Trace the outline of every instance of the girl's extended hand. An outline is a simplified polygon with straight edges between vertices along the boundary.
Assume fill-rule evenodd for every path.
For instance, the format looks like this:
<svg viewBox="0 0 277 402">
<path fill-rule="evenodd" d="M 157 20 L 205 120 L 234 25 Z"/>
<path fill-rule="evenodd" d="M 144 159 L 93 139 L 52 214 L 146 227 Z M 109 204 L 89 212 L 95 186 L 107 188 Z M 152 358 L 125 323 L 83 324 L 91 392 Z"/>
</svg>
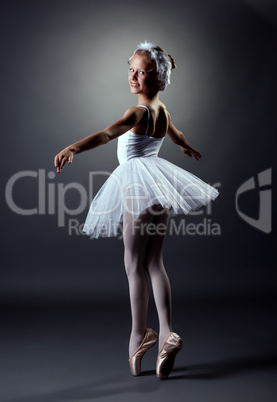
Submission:
<svg viewBox="0 0 277 402">
<path fill-rule="evenodd" d="M 192 156 L 197 160 L 201 158 L 201 154 L 197 151 L 188 145 L 186 147 L 182 147 L 181 145 L 181 148 L 182 152 L 190 157 Z"/>
<path fill-rule="evenodd" d="M 69 164 L 71 164 L 73 160 L 73 153 L 70 149 L 66 148 L 54 157 L 54 164 L 57 169 L 57 173 L 60 173 L 66 162 L 68 161 Z"/>
</svg>

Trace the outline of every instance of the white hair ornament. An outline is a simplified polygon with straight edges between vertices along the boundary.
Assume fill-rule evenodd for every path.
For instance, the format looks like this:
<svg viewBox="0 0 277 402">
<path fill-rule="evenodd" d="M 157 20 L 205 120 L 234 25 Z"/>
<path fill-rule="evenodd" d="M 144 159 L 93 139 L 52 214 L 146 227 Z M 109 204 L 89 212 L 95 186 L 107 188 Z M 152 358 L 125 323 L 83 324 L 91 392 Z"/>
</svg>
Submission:
<svg viewBox="0 0 277 402">
<path fill-rule="evenodd" d="M 138 50 L 148 51 L 152 60 L 155 61 L 157 71 L 158 75 L 158 80 L 160 84 L 160 90 L 163 91 L 167 86 L 170 82 L 170 76 L 172 68 L 172 64 L 170 59 L 166 52 L 165 52 L 158 46 L 152 42 L 144 41 L 137 45 L 137 47 L 129 59 L 129 63 L 130 62 Z"/>
</svg>

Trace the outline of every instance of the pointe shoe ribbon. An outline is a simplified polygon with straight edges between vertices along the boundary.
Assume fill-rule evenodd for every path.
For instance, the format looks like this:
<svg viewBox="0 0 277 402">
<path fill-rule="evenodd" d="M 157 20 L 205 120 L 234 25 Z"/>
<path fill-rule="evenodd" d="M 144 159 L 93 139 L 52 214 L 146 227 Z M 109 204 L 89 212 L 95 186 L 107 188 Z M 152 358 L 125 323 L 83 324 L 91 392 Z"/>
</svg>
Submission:
<svg viewBox="0 0 277 402">
<path fill-rule="evenodd" d="M 143 356 L 148 349 L 149 349 L 157 342 L 158 338 L 158 334 L 150 328 L 146 328 L 145 335 L 140 346 L 138 348 L 129 359 L 129 363 L 132 376 L 136 376 L 140 375 L 141 367 L 141 361 Z"/>
<path fill-rule="evenodd" d="M 177 353 L 181 350 L 182 346 L 182 340 L 179 335 L 171 331 L 159 353 L 157 359 L 156 370 L 156 374 L 158 378 L 162 379 L 166 379 L 170 373 L 173 367 Z"/>
</svg>

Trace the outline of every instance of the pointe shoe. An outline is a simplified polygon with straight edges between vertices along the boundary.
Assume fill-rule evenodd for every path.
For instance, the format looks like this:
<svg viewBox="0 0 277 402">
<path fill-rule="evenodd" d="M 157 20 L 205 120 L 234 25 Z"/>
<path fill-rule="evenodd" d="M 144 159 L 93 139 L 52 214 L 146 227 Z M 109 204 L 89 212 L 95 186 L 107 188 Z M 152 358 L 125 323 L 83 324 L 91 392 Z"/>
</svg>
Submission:
<svg viewBox="0 0 277 402">
<path fill-rule="evenodd" d="M 158 334 L 150 328 L 146 328 L 145 335 L 142 341 L 142 342 L 138 348 L 129 359 L 129 363 L 132 376 L 136 376 L 140 375 L 141 367 L 141 362 L 142 358 L 146 351 L 152 347 L 157 341 L 158 339 Z"/>
<path fill-rule="evenodd" d="M 162 379 L 166 379 L 169 375 L 173 367 L 177 353 L 181 350 L 182 346 L 182 340 L 179 335 L 173 332 L 170 332 L 159 353 L 157 358 L 156 369 L 156 374 L 158 378 Z"/>
</svg>

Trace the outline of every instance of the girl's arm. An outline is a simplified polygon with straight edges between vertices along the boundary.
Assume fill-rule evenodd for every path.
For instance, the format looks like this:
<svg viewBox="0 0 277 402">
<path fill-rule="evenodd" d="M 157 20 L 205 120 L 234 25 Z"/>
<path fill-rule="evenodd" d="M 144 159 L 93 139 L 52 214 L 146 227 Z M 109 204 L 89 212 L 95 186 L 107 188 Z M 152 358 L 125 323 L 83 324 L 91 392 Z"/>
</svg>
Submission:
<svg viewBox="0 0 277 402">
<path fill-rule="evenodd" d="M 143 116 L 146 111 L 140 108 L 136 107 L 130 107 L 124 114 L 120 119 L 103 130 L 90 135 L 87 137 L 67 147 L 55 156 L 54 163 L 58 173 L 60 173 L 66 162 L 71 163 L 74 155 L 94 148 L 107 143 L 112 140 L 118 137 L 137 125 L 141 120 Z"/>
<path fill-rule="evenodd" d="M 190 157 L 193 156 L 197 161 L 200 157 L 201 159 L 201 154 L 190 146 L 187 141 L 183 133 L 180 131 L 173 125 L 170 114 L 168 112 L 168 128 L 167 133 L 172 141 L 176 144 L 180 146 L 183 153 L 184 153 Z"/>
</svg>

